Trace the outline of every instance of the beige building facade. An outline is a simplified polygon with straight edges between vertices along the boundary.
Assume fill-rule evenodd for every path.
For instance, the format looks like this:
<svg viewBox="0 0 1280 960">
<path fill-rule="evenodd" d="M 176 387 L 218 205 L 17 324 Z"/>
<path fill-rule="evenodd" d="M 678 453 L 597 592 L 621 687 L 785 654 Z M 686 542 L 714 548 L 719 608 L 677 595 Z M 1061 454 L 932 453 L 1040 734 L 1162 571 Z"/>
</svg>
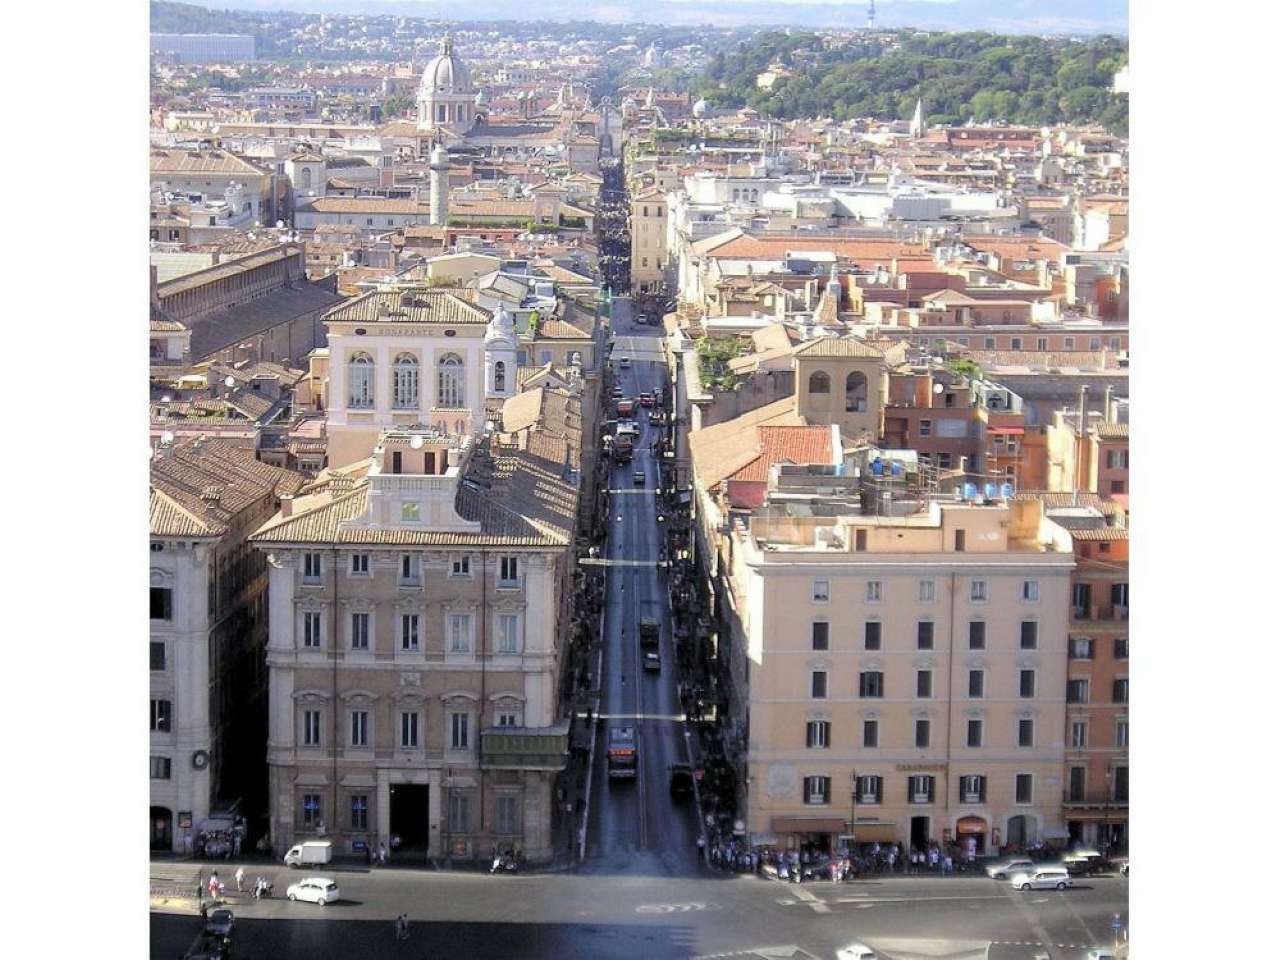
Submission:
<svg viewBox="0 0 1280 960">
<path fill-rule="evenodd" d="M 655 291 L 663 283 L 667 254 L 667 226 L 668 206 L 666 194 L 654 187 L 638 194 L 631 200 L 631 278 L 633 291 Z"/>
<path fill-rule="evenodd" d="M 550 858 L 552 783 L 565 760 L 568 726 L 558 713 L 561 645 L 571 599 L 569 554 L 577 490 L 536 444 L 517 450 L 423 427 L 382 433 L 371 459 L 329 473 L 316 488 L 286 505 L 253 539 L 270 564 L 270 784 L 272 841 L 278 854 L 300 839 L 327 836 L 341 853 L 357 854 L 398 837 L 403 848 L 436 857 L 488 857 L 495 848 L 517 848 L 533 861 Z"/>
<path fill-rule="evenodd" d="M 731 534 L 721 550 L 730 649 L 743 658 L 741 700 L 746 748 L 743 760 L 746 830 L 757 842 L 834 848 L 844 843 L 901 842 L 905 847 L 971 840 L 977 855 L 1061 834 L 1064 704 L 1066 674 L 1067 606 L 1073 560 L 1069 536 L 1044 519 L 1038 503 L 930 503 L 908 516 L 868 516 L 854 508 L 832 516 L 788 515 L 774 471 L 769 504 Z"/>
</svg>

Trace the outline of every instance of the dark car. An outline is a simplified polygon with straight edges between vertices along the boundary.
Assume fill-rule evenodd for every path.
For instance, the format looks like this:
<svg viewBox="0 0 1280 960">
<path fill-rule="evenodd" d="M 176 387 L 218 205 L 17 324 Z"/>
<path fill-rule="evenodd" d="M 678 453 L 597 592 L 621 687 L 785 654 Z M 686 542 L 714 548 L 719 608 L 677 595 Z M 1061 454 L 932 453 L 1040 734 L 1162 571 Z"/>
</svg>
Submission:
<svg viewBox="0 0 1280 960">
<path fill-rule="evenodd" d="M 669 784 L 670 794 L 674 800 L 685 799 L 691 796 L 693 791 L 693 775 L 690 766 L 684 763 L 678 763 L 670 766 L 669 771 Z"/>
<path fill-rule="evenodd" d="M 205 932 L 216 936 L 227 937 L 231 935 L 234 925 L 234 916 L 232 910 L 225 908 L 217 908 L 208 913 L 205 924 Z"/>
</svg>

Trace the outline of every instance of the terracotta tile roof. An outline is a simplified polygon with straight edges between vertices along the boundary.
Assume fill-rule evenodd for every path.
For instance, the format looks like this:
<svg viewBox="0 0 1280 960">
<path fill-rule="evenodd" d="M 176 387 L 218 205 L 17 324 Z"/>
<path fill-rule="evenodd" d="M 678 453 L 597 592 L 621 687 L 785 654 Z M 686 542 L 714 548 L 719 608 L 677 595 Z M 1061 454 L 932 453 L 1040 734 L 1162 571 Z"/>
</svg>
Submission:
<svg viewBox="0 0 1280 960">
<path fill-rule="evenodd" d="M 1110 440 L 1125 440 L 1129 439 L 1129 423 L 1108 423 L 1104 422 L 1095 424 L 1093 428 L 1099 439 Z"/>
<path fill-rule="evenodd" d="M 264 497 L 297 492 L 305 481 L 300 474 L 257 461 L 251 450 L 213 441 L 194 440 L 176 445 L 151 461 L 151 532 L 153 536 L 221 536 L 237 514 Z"/>
<path fill-rule="evenodd" d="M 434 289 L 413 290 L 409 295 L 407 304 L 402 293 L 372 291 L 338 306 L 324 316 L 325 323 L 375 323 L 379 322 L 420 323 L 487 324 L 491 318 L 490 312 L 464 299 L 453 292 Z"/>
<path fill-rule="evenodd" d="M 805 425 L 805 420 L 796 412 L 794 397 L 787 397 L 751 411 L 731 420 L 689 433 L 690 452 L 698 482 L 707 490 L 716 488 L 722 480 L 748 464 L 760 455 L 758 443 L 757 426 L 770 426 Z"/>
<path fill-rule="evenodd" d="M 1073 540 L 1082 541 L 1120 541 L 1129 539 L 1129 529 L 1124 527 L 1103 527 L 1092 529 L 1074 529 L 1070 531 Z"/>
<path fill-rule="evenodd" d="M 351 544 L 417 546 L 494 546 L 563 547 L 571 542 L 576 513 L 577 489 L 562 477 L 564 465 L 553 457 L 564 446 L 551 437 L 549 442 L 531 442 L 528 450 L 501 448 L 492 459 L 477 449 L 467 477 L 478 485 L 459 484 L 454 508 L 464 519 L 482 524 L 478 533 L 394 528 L 339 527 L 339 523 L 365 514 L 368 492 L 367 476 L 356 479 L 351 489 L 329 477 L 316 485 L 314 494 L 294 501 L 291 517 L 275 516 L 250 538 L 254 543 Z"/>
<path fill-rule="evenodd" d="M 1001 259 L 1024 260 L 1061 260 L 1069 250 L 1067 246 L 1049 238 L 1026 239 L 996 238 L 985 236 L 966 236 L 963 241 L 976 251 L 996 253 Z"/>
<path fill-rule="evenodd" d="M 539 340 L 547 339 L 574 340 L 579 339 L 589 341 L 591 334 L 571 324 L 559 319 L 550 319 L 539 323 L 537 338 Z"/>
<path fill-rule="evenodd" d="M 813 463 L 830 463 L 832 455 L 831 444 L 831 428 L 827 426 L 802 426 L 762 425 L 755 428 L 759 455 L 728 476 L 725 480 L 762 482 L 767 480 L 769 468 L 776 463 L 808 464 Z"/>
<path fill-rule="evenodd" d="M 269 171 L 243 158 L 221 149 L 195 151 L 184 149 L 153 148 L 150 153 L 150 171 L 152 177 L 210 175 L 252 177 L 269 177 Z"/>
<path fill-rule="evenodd" d="M 884 355 L 882 351 L 858 338 L 829 336 L 805 342 L 794 348 L 793 355 L 820 358 L 868 358 L 883 359 Z"/>
</svg>

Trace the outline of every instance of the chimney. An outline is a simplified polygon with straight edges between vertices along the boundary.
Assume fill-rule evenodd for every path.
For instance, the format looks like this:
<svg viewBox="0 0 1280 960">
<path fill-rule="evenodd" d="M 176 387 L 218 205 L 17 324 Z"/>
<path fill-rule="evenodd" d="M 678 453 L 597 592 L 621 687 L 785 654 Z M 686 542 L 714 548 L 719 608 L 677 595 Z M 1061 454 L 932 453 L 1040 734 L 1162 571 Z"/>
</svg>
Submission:
<svg viewBox="0 0 1280 960">
<path fill-rule="evenodd" d="M 1109 383 L 1105 388 L 1104 392 L 1103 407 L 1103 422 L 1108 423 L 1114 422 L 1113 417 L 1112 393 L 1113 387 Z"/>
<path fill-rule="evenodd" d="M 282 517 L 287 518 L 292 517 L 293 502 L 294 498 L 292 494 L 282 494 L 280 498 L 280 513 Z"/>
<path fill-rule="evenodd" d="M 1079 403 L 1079 426 L 1078 435 L 1082 437 L 1085 435 L 1087 428 L 1087 419 L 1086 402 L 1088 390 L 1087 386 L 1080 386 Z"/>
</svg>

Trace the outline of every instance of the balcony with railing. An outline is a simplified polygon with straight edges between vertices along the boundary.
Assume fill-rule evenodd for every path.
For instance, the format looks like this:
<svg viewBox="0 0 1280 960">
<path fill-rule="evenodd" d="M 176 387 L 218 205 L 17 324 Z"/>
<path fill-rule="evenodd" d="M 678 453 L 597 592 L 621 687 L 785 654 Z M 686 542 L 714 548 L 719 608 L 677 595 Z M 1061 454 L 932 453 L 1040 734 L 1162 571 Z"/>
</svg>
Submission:
<svg viewBox="0 0 1280 960">
<path fill-rule="evenodd" d="M 569 738 L 569 720 L 564 720 L 552 727 L 536 728 L 512 727 L 489 727 L 481 731 L 481 762 L 485 767 L 493 767 L 557 771 L 563 769 L 567 762 Z"/>
<path fill-rule="evenodd" d="M 1092 604 L 1088 605 L 1073 605 L 1071 612 L 1071 618 L 1073 622 L 1101 623 L 1110 622 L 1127 622 L 1129 607 L 1117 604 Z"/>
<path fill-rule="evenodd" d="M 1127 812 L 1128 805 L 1127 792 L 1122 799 L 1117 798 L 1115 791 L 1095 790 L 1073 790 L 1069 789 L 1063 790 L 1063 811 L 1092 811 L 1118 813 Z"/>
</svg>

